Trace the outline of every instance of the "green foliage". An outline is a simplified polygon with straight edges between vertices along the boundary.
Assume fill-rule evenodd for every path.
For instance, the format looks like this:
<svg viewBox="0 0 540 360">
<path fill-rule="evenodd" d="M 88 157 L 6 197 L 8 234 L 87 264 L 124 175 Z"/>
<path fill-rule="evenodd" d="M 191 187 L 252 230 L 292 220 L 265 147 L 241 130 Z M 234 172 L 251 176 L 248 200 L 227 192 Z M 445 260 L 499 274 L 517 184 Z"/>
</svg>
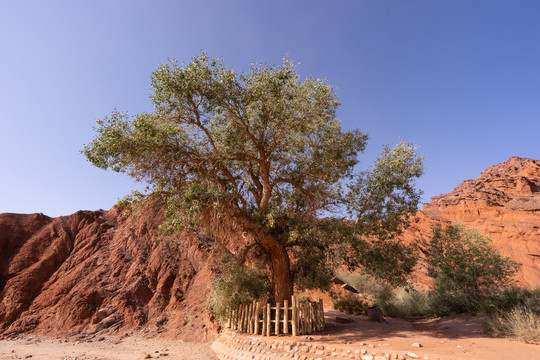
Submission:
<svg viewBox="0 0 540 360">
<path fill-rule="evenodd" d="M 429 292 L 425 291 L 408 288 L 400 288 L 392 292 L 392 297 L 384 299 L 380 299 L 377 303 L 382 311 L 383 315 L 396 318 L 405 318 L 418 317 L 433 316 L 435 315 L 430 300 Z"/>
<path fill-rule="evenodd" d="M 374 302 L 378 304 L 389 301 L 394 296 L 392 286 L 388 283 L 380 280 L 364 272 L 359 271 L 352 273 L 348 273 L 344 271 L 338 271 L 335 276 L 353 287 L 359 292 Z"/>
<path fill-rule="evenodd" d="M 366 315 L 366 310 L 368 306 L 367 304 L 361 301 L 356 299 L 344 298 L 337 300 L 333 303 L 334 309 L 343 312 L 350 314 L 359 315 Z"/>
<path fill-rule="evenodd" d="M 332 271 L 339 262 L 355 268 L 361 266 L 375 275 L 397 283 L 404 283 L 415 262 L 411 249 L 391 240 L 402 230 L 417 207 L 421 192 L 415 189 L 415 180 L 423 173 L 422 160 L 412 144 L 403 142 L 392 148 L 386 146 L 372 169 L 356 173 L 358 154 L 365 149 L 367 135 L 357 129 L 343 130 L 335 114 L 339 104 L 335 92 L 326 81 L 309 77 L 301 79 L 294 64 L 286 58 L 279 67 L 253 63 L 248 72 L 242 73 L 226 68 L 223 59 L 212 59 L 204 51 L 189 63 L 180 65 L 174 60 L 160 66 L 152 75 L 154 112 L 132 116 L 117 111 L 97 121 L 96 138 L 81 151 L 97 167 L 124 173 L 151 186 L 151 195 L 161 198 L 168 205 L 167 220 L 161 228 L 165 233 L 191 228 L 209 227 L 207 218 L 230 219 L 268 254 L 271 261 L 289 264 L 286 254 L 293 253 L 299 262 L 290 269 L 291 276 L 296 276 L 299 284 L 307 288 L 328 286 Z M 277 284 L 274 278 L 274 286 L 292 290 L 291 284 Z M 343 214 L 356 221 L 344 221 Z M 274 251 L 277 247 L 287 251 Z"/>
<path fill-rule="evenodd" d="M 481 300 L 494 292 L 498 288 L 508 286 L 511 282 L 511 278 L 517 270 L 518 264 L 509 258 L 501 255 L 490 245 L 490 240 L 484 237 L 474 230 L 469 230 L 462 226 L 453 224 L 444 229 L 436 226 L 433 230 L 433 236 L 430 242 L 426 244 L 428 268 L 429 275 L 434 278 L 434 290 L 437 294 L 434 300 L 442 304 L 446 303 L 457 312 L 472 310 L 476 308 Z"/>
<path fill-rule="evenodd" d="M 483 312 L 488 314 L 508 311 L 518 306 L 529 306 L 534 307 L 533 304 L 536 299 L 540 299 L 540 288 L 533 290 L 522 288 L 515 286 L 511 286 L 505 288 L 497 289 L 491 294 L 482 300 L 480 304 L 480 310 Z"/>
<path fill-rule="evenodd" d="M 211 297 L 210 302 L 212 310 L 222 321 L 226 318 L 226 309 L 234 305 L 241 304 L 246 304 L 263 299 L 270 299 L 271 295 L 271 286 L 267 275 L 258 271 L 242 266 L 233 260 L 229 260 L 223 268 L 222 274 L 213 279 L 213 285 L 214 293 Z"/>
<path fill-rule="evenodd" d="M 390 284 L 365 273 L 360 272 L 352 273 L 338 272 L 337 277 L 341 279 L 379 306 L 384 316 L 402 318 L 406 318 L 431 315 L 429 296 L 427 292 L 413 289 L 408 287 L 406 288 L 401 287 L 396 289 Z"/>
</svg>

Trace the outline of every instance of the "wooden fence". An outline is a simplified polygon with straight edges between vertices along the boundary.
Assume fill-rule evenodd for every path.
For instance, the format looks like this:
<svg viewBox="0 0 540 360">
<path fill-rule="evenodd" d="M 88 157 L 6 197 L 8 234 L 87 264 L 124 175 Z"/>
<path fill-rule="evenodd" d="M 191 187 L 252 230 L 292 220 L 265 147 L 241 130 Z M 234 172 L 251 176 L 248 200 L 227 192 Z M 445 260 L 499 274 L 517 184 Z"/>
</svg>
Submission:
<svg viewBox="0 0 540 360">
<path fill-rule="evenodd" d="M 308 301 L 306 302 L 298 302 L 297 298 L 293 295 L 291 305 L 286 299 L 283 304 L 278 302 L 274 307 L 267 303 L 263 305 L 255 302 L 251 304 L 241 304 L 228 309 L 227 316 L 226 326 L 231 329 L 251 334 L 267 336 L 283 334 L 290 334 L 294 336 L 302 334 L 310 334 L 324 329 L 324 312 L 322 299 L 317 302 Z"/>
</svg>

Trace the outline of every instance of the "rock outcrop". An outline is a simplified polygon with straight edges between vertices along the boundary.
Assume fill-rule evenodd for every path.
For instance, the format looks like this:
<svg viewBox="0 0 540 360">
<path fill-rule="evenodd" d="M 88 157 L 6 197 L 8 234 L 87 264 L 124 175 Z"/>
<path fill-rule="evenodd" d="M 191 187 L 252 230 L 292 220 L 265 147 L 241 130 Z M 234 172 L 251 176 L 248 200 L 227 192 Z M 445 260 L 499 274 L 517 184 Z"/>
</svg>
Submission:
<svg viewBox="0 0 540 360">
<path fill-rule="evenodd" d="M 181 236 L 163 238 L 156 229 L 162 220 L 159 209 L 148 205 L 139 218 L 122 215 L 118 208 L 107 211 L 81 211 L 69 216 L 50 218 L 41 214 L 26 215 L 14 214 L 0 214 L 0 336 L 10 336 L 24 332 L 60 337 L 115 332 L 126 333 L 137 329 L 145 332 L 190 340 L 205 341 L 215 336 L 217 330 L 215 322 L 207 309 L 207 299 L 213 267 L 209 241 L 192 233 L 186 233 Z"/>
<path fill-rule="evenodd" d="M 449 193 L 433 197 L 431 203 L 424 204 L 423 211 L 419 211 L 404 235 L 409 241 L 428 240 L 431 233 L 431 227 L 437 224 L 445 224 L 456 222 L 478 230 L 492 239 L 494 247 L 504 255 L 513 258 L 521 265 L 516 279 L 520 285 L 530 287 L 540 286 L 540 161 L 517 157 L 513 157 L 506 162 L 492 166 L 480 173 L 476 180 L 466 180 Z"/>
</svg>

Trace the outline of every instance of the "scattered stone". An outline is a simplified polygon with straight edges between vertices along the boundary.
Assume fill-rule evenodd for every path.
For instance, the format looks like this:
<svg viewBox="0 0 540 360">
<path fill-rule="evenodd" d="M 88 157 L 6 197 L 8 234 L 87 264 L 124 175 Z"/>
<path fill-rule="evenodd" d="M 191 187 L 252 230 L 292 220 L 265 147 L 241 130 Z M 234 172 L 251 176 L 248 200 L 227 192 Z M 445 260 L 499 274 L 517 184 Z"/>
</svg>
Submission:
<svg viewBox="0 0 540 360">
<path fill-rule="evenodd" d="M 421 359 L 419 358 L 421 357 L 416 354 L 411 352 L 407 352 L 407 356 L 408 356 L 414 359 Z"/>
<path fill-rule="evenodd" d="M 423 345 L 419 343 L 416 342 L 411 345 L 414 347 L 418 347 L 419 348 L 423 347 Z"/>
<path fill-rule="evenodd" d="M 149 354 L 145 354 L 147 355 L 143 358 L 148 359 L 152 358 L 153 357 Z"/>
</svg>

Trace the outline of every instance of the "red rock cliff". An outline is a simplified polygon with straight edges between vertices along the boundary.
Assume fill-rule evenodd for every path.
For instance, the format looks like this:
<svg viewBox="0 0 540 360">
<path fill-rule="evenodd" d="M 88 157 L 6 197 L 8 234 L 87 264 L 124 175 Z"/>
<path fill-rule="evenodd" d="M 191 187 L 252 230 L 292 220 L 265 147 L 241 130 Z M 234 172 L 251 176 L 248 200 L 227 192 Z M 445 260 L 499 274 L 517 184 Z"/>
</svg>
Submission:
<svg viewBox="0 0 540 360">
<path fill-rule="evenodd" d="M 411 241 L 419 239 L 429 239 L 432 225 L 454 222 L 461 223 L 491 237 L 494 246 L 504 255 L 509 256 L 519 262 L 521 266 L 516 278 L 520 285 L 531 287 L 540 286 L 540 161 L 516 157 L 512 157 L 509 161 L 490 167 L 481 173 L 477 179 L 465 181 L 449 193 L 433 197 L 431 203 L 425 205 L 413 220 L 411 227 L 406 232 L 405 237 Z"/>
<path fill-rule="evenodd" d="M 208 340 L 216 334 L 216 325 L 208 311 L 206 302 L 209 291 L 209 280 L 213 271 L 208 241 L 191 234 L 160 240 L 156 227 L 161 221 L 158 210 L 148 207 L 139 219 L 122 216 L 118 210 L 100 211 L 81 211 L 69 216 L 54 218 L 41 215 L 0 214 L 0 335 L 9 336 L 23 331 L 52 336 L 69 336 L 114 331 L 126 332 L 136 329 L 146 329 L 149 333 L 200 341 Z"/>
</svg>

